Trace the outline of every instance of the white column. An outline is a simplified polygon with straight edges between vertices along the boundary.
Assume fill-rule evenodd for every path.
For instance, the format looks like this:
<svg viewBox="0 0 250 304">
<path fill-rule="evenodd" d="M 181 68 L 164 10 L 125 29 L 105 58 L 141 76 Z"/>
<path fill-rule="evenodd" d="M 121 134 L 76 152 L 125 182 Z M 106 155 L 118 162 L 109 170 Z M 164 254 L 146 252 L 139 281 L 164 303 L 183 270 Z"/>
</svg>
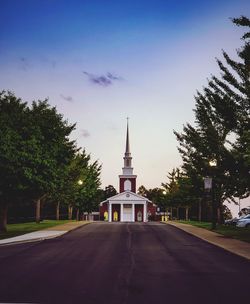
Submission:
<svg viewBox="0 0 250 304">
<path fill-rule="evenodd" d="M 135 222 L 135 204 L 132 203 L 132 222 Z"/>
<path fill-rule="evenodd" d="M 108 221 L 111 222 L 112 222 L 112 205 L 109 201 L 109 205 L 108 216 Z"/>
<path fill-rule="evenodd" d="M 120 207 L 120 221 L 123 222 L 123 204 L 121 204 Z"/>
<path fill-rule="evenodd" d="M 147 202 L 145 202 L 143 206 L 143 222 L 147 222 Z"/>
</svg>

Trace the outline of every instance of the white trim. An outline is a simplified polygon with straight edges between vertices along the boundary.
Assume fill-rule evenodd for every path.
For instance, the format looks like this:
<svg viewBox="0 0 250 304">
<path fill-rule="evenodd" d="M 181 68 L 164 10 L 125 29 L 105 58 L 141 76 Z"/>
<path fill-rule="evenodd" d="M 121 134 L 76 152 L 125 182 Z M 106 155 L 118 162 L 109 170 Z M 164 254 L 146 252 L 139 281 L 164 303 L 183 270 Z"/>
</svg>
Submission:
<svg viewBox="0 0 250 304">
<path fill-rule="evenodd" d="M 120 221 L 123 222 L 123 204 L 120 204 Z"/>
<path fill-rule="evenodd" d="M 147 222 L 147 205 L 146 202 L 143 206 L 143 222 Z"/>
<path fill-rule="evenodd" d="M 108 221 L 111 222 L 112 222 L 112 205 L 109 201 L 109 203 L 108 207 L 109 205 L 108 210 Z"/>
<path fill-rule="evenodd" d="M 120 176 L 119 174 L 119 179 L 122 178 L 137 178 L 137 175 L 131 174 L 132 175 L 128 174 L 121 174 Z"/>
<path fill-rule="evenodd" d="M 132 222 L 135 222 L 135 205 L 137 204 L 132 204 Z"/>
</svg>

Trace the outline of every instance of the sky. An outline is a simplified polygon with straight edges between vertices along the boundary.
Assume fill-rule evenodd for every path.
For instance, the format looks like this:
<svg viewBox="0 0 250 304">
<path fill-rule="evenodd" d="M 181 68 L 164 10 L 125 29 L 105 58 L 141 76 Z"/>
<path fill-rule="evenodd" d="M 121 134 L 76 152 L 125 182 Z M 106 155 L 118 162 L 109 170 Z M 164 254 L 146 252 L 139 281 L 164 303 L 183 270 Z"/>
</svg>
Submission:
<svg viewBox="0 0 250 304">
<path fill-rule="evenodd" d="M 149 188 L 160 187 L 162 182 L 166 182 L 167 173 L 182 163 L 177 148 L 178 144 L 172 130 L 181 131 L 186 122 L 193 123 L 194 119 L 193 109 L 195 104 L 194 96 L 197 90 L 202 90 L 211 74 L 220 75 L 215 58 L 221 58 L 222 48 L 234 58 L 236 49 L 241 46 L 242 31 L 233 25 L 229 18 L 243 15 L 250 16 L 250 0 L 173 1 L 167 0 L 134 1 L 104 0 L 0 0 L 0 90 L 10 90 L 26 101 L 49 99 L 49 103 L 57 108 L 70 123 L 78 123 L 71 137 L 92 156 L 92 160 L 98 159 L 102 167 L 102 187 L 113 184 L 118 190 L 118 176 L 123 165 L 123 156 L 125 149 L 126 117 L 130 117 L 130 143 L 133 160 L 134 173 L 138 175 L 137 186 L 143 185 Z M 250 206 L 250 200 L 242 202 L 242 206 Z M 238 206 L 231 208 L 236 215 Z"/>
</svg>

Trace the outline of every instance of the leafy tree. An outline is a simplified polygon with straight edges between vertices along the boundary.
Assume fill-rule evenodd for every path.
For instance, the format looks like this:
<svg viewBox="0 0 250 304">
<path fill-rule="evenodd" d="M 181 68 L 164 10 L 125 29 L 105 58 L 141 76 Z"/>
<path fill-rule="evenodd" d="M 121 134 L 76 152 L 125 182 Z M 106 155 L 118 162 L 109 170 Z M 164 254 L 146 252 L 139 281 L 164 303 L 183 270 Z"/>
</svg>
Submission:
<svg viewBox="0 0 250 304">
<path fill-rule="evenodd" d="M 165 189 L 167 193 L 171 193 L 177 191 L 178 187 L 177 180 L 179 176 L 179 172 L 180 172 L 178 168 L 177 169 L 173 168 L 171 172 L 168 173 L 167 177 L 169 182 L 163 183 L 161 184 L 164 189 Z"/>
<path fill-rule="evenodd" d="M 219 220 L 222 220 L 223 212 L 223 202 L 227 199 L 234 201 L 234 196 L 249 195 L 249 165 L 248 161 L 249 143 L 249 111 L 250 89 L 249 83 L 250 67 L 250 49 L 248 40 L 250 36 L 247 32 L 242 38 L 245 43 L 242 49 L 237 52 L 240 62 L 233 61 L 224 50 L 223 55 L 225 62 L 217 60 L 221 73 L 221 78 L 214 76 L 208 81 L 208 86 L 204 88 L 203 92 L 197 92 L 196 99 L 195 118 L 195 127 L 189 124 L 185 125 L 182 133 L 174 132 L 180 145 L 179 150 L 183 159 L 183 168 L 187 176 L 192 177 L 197 176 L 199 181 L 207 175 L 212 177 L 214 181 L 213 186 L 214 200 L 220 216 Z M 245 17 L 233 19 L 234 23 L 241 26 L 250 26 L 250 21 Z M 208 165 L 210 160 L 216 160 L 217 164 L 216 168 L 212 168 Z M 237 138 L 232 143 L 232 138 Z"/>
<path fill-rule="evenodd" d="M 75 201 L 75 205 L 77 209 L 77 219 L 79 219 L 79 215 L 83 212 L 91 212 L 98 208 L 98 202 L 97 198 L 99 197 L 99 188 L 101 184 L 100 177 L 101 169 L 101 165 L 99 165 L 97 161 L 90 163 L 90 155 L 86 155 L 85 149 L 82 153 L 77 155 L 77 162 L 82 164 L 80 167 L 80 180 L 83 182 L 78 186 Z"/>
<path fill-rule="evenodd" d="M 138 194 L 143 196 L 149 199 L 150 200 L 159 207 L 162 208 L 166 207 L 165 206 L 164 196 L 163 189 L 157 187 L 150 189 L 146 189 L 145 186 L 141 185 L 138 189 Z"/>
<path fill-rule="evenodd" d="M 26 103 L 15 97 L 12 93 L 0 92 L 0 124 L 1 129 L 0 146 L 0 166 L 1 170 L 0 193 L 0 230 L 6 230 L 7 216 L 7 209 L 9 204 L 18 204 L 25 199 L 34 199 L 36 202 L 36 221 L 40 222 L 40 200 L 54 190 L 63 171 L 70 161 L 76 150 L 75 143 L 68 138 L 75 125 L 69 125 L 57 111 L 55 107 L 50 107 L 47 101 L 33 102 L 31 107 L 29 108 Z"/>
<path fill-rule="evenodd" d="M 148 190 L 144 187 L 146 186 L 141 185 L 138 189 L 137 193 L 142 196 L 147 197 L 148 193 Z"/>
<path fill-rule="evenodd" d="M 113 185 L 109 185 L 105 187 L 104 194 L 104 199 L 110 198 L 111 197 L 117 194 L 117 190 L 115 189 Z"/>
<path fill-rule="evenodd" d="M 177 213 L 177 219 L 178 217 L 179 205 L 180 203 L 176 195 L 175 195 L 178 190 L 178 186 L 177 179 L 179 176 L 179 171 L 178 167 L 176 170 L 175 168 L 170 172 L 168 172 L 167 176 L 168 182 L 164 183 L 161 184 L 164 189 L 165 193 L 164 200 L 165 209 L 166 208 L 170 207 L 170 211 L 171 217 L 172 219 L 173 209 L 171 208 L 176 207 Z"/>
<path fill-rule="evenodd" d="M 63 116 L 57 112 L 56 108 L 49 105 L 47 100 L 43 101 L 33 102 L 29 114 L 29 119 L 31 123 L 29 131 L 29 135 L 33 140 L 35 144 L 31 147 L 31 156 L 26 163 L 26 179 L 30 192 L 36 203 L 36 221 L 40 223 L 40 202 L 41 198 L 47 195 L 57 188 L 64 170 L 67 168 L 76 150 L 75 142 L 69 140 L 69 136 L 75 128 L 75 124 L 71 125 L 63 119 Z"/>
<path fill-rule="evenodd" d="M 234 218 L 232 216 L 232 214 L 229 208 L 225 205 L 224 204 L 223 209 L 224 219 L 227 220 Z"/>
<path fill-rule="evenodd" d="M 10 92 L 1 91 L 0 94 L 0 231 L 6 231 L 8 205 L 17 203 L 17 202 L 21 192 L 25 187 L 23 183 L 24 175 L 25 173 L 23 167 L 24 163 L 23 156 L 26 152 L 24 148 L 32 143 L 26 141 L 27 133 L 29 126 L 27 119 L 27 110 L 28 112 L 27 104 L 14 96 L 15 95 Z"/>
<path fill-rule="evenodd" d="M 147 198 L 150 200 L 159 207 L 163 208 L 164 206 L 164 198 L 163 189 L 156 187 L 157 188 L 149 189 L 148 188 L 147 194 Z"/>
</svg>

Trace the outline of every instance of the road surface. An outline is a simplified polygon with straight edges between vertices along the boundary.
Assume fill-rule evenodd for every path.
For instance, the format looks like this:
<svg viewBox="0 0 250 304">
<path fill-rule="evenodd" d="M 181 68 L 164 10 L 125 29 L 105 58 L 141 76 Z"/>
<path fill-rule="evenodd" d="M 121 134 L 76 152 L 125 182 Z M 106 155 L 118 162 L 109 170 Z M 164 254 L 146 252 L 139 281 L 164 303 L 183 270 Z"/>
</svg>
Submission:
<svg viewBox="0 0 250 304">
<path fill-rule="evenodd" d="M 181 303 L 203 304 L 210 303 L 217 304 L 244 303 L 250 303 L 249 293 L 250 283 L 250 262 L 242 258 L 225 251 L 188 234 L 172 226 L 158 223 L 93 223 L 58 238 L 39 242 L 14 245 L 0 247 L 0 303 L 79 303 L 88 304 L 103 303 L 114 304 Z"/>
</svg>

